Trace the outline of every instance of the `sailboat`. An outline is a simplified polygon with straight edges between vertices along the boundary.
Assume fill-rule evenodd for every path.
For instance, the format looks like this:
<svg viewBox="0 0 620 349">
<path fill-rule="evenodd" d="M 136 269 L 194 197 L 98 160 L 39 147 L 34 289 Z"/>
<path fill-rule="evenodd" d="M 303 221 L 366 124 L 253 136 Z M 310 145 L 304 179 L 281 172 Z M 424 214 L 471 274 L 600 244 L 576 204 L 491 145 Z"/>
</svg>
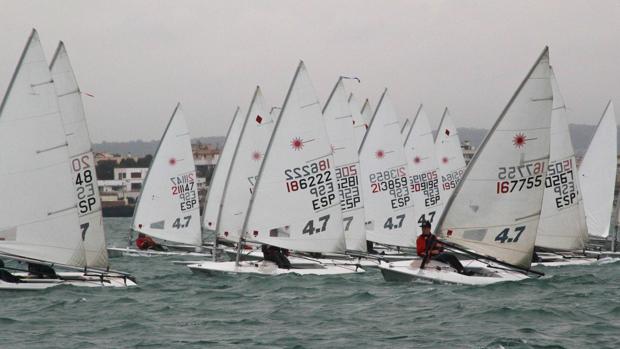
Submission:
<svg viewBox="0 0 620 349">
<path fill-rule="evenodd" d="M 237 107 L 227 132 L 225 142 L 210 181 L 206 198 L 205 206 L 202 217 L 202 224 L 204 231 L 216 234 L 217 230 L 220 209 L 224 190 L 232 162 L 235 150 L 240 139 L 240 136 L 243 125 L 243 117 L 239 107 Z"/>
<path fill-rule="evenodd" d="M 409 171 L 406 157 L 402 142 L 400 123 L 386 89 L 383 93 L 378 104 L 371 122 L 359 151 L 359 156 L 362 173 L 361 179 L 366 221 L 366 237 L 369 241 L 393 247 L 414 247 L 416 236 L 416 218 L 413 201 L 409 187 L 408 177 Z M 370 249 L 368 253 L 377 253 Z M 387 254 L 385 258 L 391 257 Z"/>
<path fill-rule="evenodd" d="M 110 271 L 105 252 L 105 242 L 92 153 L 79 91 L 64 45 L 60 44 L 52 64 L 53 76 L 47 64 L 37 32 L 33 29 L 0 107 L 0 157 L 2 161 L 0 168 L 0 190 L 3 194 L 0 203 L 0 258 L 27 263 L 28 271 L 0 264 L 0 289 L 38 290 L 60 285 L 71 285 L 87 287 L 126 287 L 135 285 L 134 279 L 125 273 Z"/>
<path fill-rule="evenodd" d="M 411 195 L 416 212 L 418 223 L 429 222 L 433 224 L 439 216 L 437 214 L 441 209 L 443 205 L 440 193 L 440 175 L 437 160 L 437 156 L 431 127 L 427 116 L 421 104 L 418 109 L 409 132 L 406 136 L 406 141 L 404 146 L 409 168 L 409 176 Z"/>
<path fill-rule="evenodd" d="M 577 165 L 566 116 L 566 106 L 552 68 L 551 71 L 551 83 L 554 97 L 550 133 L 550 156 L 548 172 L 545 182 L 545 190 L 541 214 L 536 241 L 536 255 L 535 266 L 556 266 L 582 264 L 587 264 L 595 262 L 596 258 L 586 258 L 582 251 L 585 249 L 588 238 L 587 233 L 586 221 L 577 169 Z"/>
<path fill-rule="evenodd" d="M 617 168 L 617 125 L 614 110 L 613 103 L 609 101 L 598 124 L 594 135 L 579 168 L 579 180 L 581 187 L 586 220 L 587 232 L 591 240 L 596 239 L 607 238 L 610 233 L 610 228 Z"/>
<path fill-rule="evenodd" d="M 466 171 L 446 207 L 446 212 L 437 223 L 438 237 L 445 246 L 455 249 L 474 258 L 471 262 L 464 262 L 466 273 L 460 273 L 446 264 L 425 258 L 421 260 L 383 263 L 379 266 L 386 280 L 423 280 L 435 282 L 480 285 L 525 279 L 533 272 L 530 268 L 545 187 L 544 183 L 549 160 L 549 132 L 553 99 L 550 77 L 548 49 L 546 47 L 488 134 Z"/>
<path fill-rule="evenodd" d="M 323 109 L 323 114 L 329 139 L 333 150 L 334 167 L 342 212 L 345 238 L 347 250 L 367 252 L 366 236 L 364 226 L 364 210 L 360 180 L 361 171 L 354 129 L 355 123 L 342 79 L 340 76 Z"/>
<path fill-rule="evenodd" d="M 435 140 L 435 146 L 437 155 L 440 179 L 440 194 L 441 200 L 445 203 L 448 201 L 462 177 L 465 170 L 466 166 L 457 129 L 447 107 L 446 107 L 442 116 Z M 436 213 L 437 217 L 441 216 L 443 212 L 443 205 L 440 210 Z"/>
<path fill-rule="evenodd" d="M 239 248 L 247 241 L 296 251 L 316 253 L 345 253 L 345 241 L 342 214 L 337 186 L 333 152 L 327 133 L 320 105 L 304 64 L 300 62 L 277 120 L 262 163 L 246 216 L 242 236 L 238 244 Z M 233 273 L 249 273 L 263 275 L 297 274 L 302 275 L 330 275 L 363 272 L 357 265 L 330 265 L 313 261 L 303 268 L 284 269 L 269 261 L 238 261 L 234 262 L 216 262 L 210 261 L 188 265 L 193 272 L 208 274 Z"/>
<path fill-rule="evenodd" d="M 242 235 L 244 223 L 247 215 L 248 205 L 253 192 L 269 141 L 271 138 L 275 123 L 274 113 L 267 113 L 263 96 L 260 87 L 256 86 L 246 117 L 240 118 L 242 127 L 237 144 L 233 152 L 231 164 L 224 185 L 222 200 L 217 221 L 217 240 L 233 243 L 238 242 Z M 261 251 L 246 251 L 243 255 L 246 259 L 261 259 L 262 255 Z M 225 251 L 236 259 L 236 249 L 230 248 Z"/>
<path fill-rule="evenodd" d="M 130 230 L 129 245 L 125 248 L 110 247 L 110 251 L 130 256 L 159 256 L 176 255 L 199 256 L 204 257 L 210 255 L 202 252 L 202 238 L 196 170 L 191 147 L 191 138 L 180 103 L 178 103 L 174 110 L 150 165 L 149 170 L 145 179 L 136 205 Z M 163 240 L 160 249 L 150 249 L 142 250 L 131 247 L 134 233 Z"/>
</svg>

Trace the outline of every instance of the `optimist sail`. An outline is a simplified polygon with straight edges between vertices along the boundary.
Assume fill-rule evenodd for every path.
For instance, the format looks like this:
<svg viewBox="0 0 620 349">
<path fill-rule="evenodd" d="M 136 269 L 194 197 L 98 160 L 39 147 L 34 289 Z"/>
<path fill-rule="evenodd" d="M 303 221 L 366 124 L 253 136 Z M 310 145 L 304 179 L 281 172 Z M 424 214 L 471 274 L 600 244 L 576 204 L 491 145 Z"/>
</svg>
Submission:
<svg viewBox="0 0 620 349">
<path fill-rule="evenodd" d="M 207 194 L 203 216 L 203 228 L 209 231 L 217 231 L 218 222 L 223 195 L 235 150 L 239 141 L 244 120 L 241 115 L 240 108 L 237 107 L 227 133 L 226 139 L 221 153 L 218 159 L 216 167 L 212 175 Z"/>
<path fill-rule="evenodd" d="M 300 62 L 277 121 L 261 167 L 245 225 L 245 230 L 250 240 L 293 250 L 312 252 L 345 252 L 345 242 L 342 217 L 336 179 L 334 158 L 318 100 L 304 64 Z"/>
<path fill-rule="evenodd" d="M 54 84 L 37 32 L 33 29 L 0 107 L 0 191 L 2 195 L 0 202 L 0 252 L 26 258 L 81 267 L 87 266 L 83 243 L 83 234 L 88 232 L 88 227 L 80 227 L 69 150 Z"/>
<path fill-rule="evenodd" d="M 435 142 L 440 178 L 440 194 L 442 202 L 446 203 L 451 196 L 454 190 L 460 181 L 466 168 L 466 164 L 462 152 L 460 140 L 457 129 L 447 108 L 445 108 L 439 127 Z M 437 213 L 440 216 L 443 210 Z"/>
<path fill-rule="evenodd" d="M 197 246 L 202 246 L 199 203 L 196 179 L 196 173 L 191 146 L 191 137 L 180 104 L 177 104 L 166 129 L 163 135 L 144 182 L 142 190 L 135 209 L 132 225 L 132 230 L 164 240 Z"/>
<path fill-rule="evenodd" d="M 368 240 L 389 245 L 410 247 L 415 245 L 416 233 L 416 219 L 411 195 L 408 183 L 408 170 L 407 161 L 402 143 L 401 129 L 397 115 L 389 98 L 387 90 L 385 90 L 380 100 L 359 152 L 360 165 L 362 169 L 362 183 L 366 223 L 366 236 Z"/>
<path fill-rule="evenodd" d="M 442 203 L 440 195 L 440 176 L 437 162 L 435 145 L 432 132 L 428 118 L 421 104 L 415 117 L 411 128 L 406 136 L 405 151 L 409 167 L 410 188 L 414 206 L 417 214 L 417 222 L 420 224 L 426 221 L 433 223 L 439 217 L 437 214 L 442 208 Z"/>
<path fill-rule="evenodd" d="M 581 187 L 583 195 L 583 201 L 586 217 L 586 222 L 589 235 L 604 237 L 609 235 L 615 183 L 617 162 L 617 125 L 613 105 L 611 100 L 607 105 L 598 125 L 594 136 L 583 159 L 579 170 Z"/>
<path fill-rule="evenodd" d="M 364 213 L 360 183 L 360 166 L 354 128 L 355 123 L 342 79 L 340 77 L 331 93 L 323 110 L 326 125 L 334 156 L 334 167 L 340 199 L 340 203 L 342 211 L 347 250 L 367 251 L 366 236 L 364 226 Z"/>
<path fill-rule="evenodd" d="M 271 114 L 267 114 L 263 97 L 260 88 L 257 87 L 244 122 L 237 147 L 235 151 L 223 197 L 218 226 L 218 237 L 232 241 L 238 241 L 241 236 L 249 204 L 263 159 L 275 124 Z"/>
<path fill-rule="evenodd" d="M 106 268 L 109 264 L 99 193 L 95 168 L 95 161 L 88 129 L 80 90 L 67 53 L 64 44 L 60 41 L 50 67 L 59 101 L 59 105 L 66 137 L 70 159 L 70 167 L 73 175 L 74 193 L 77 204 L 79 219 L 79 224 L 82 230 L 86 261 L 86 265 L 90 267 Z"/>
<path fill-rule="evenodd" d="M 583 207 L 575 156 L 566 117 L 566 107 L 552 69 L 551 74 L 551 83 L 553 91 L 553 109 L 551 119 L 550 142 L 550 155 L 549 166 L 545 183 L 545 190 L 541 215 L 537 233 L 536 246 L 554 250 L 579 250 L 584 248 L 587 240 L 587 229 L 585 223 L 585 213 Z"/>
<path fill-rule="evenodd" d="M 549 157 L 549 133 L 553 95 L 551 87 L 548 51 L 546 47 L 492 128 L 466 170 L 464 176 L 446 207 L 446 213 L 438 220 L 439 236 L 447 241 L 519 267 L 530 268 L 543 198 L 545 178 Z"/>
</svg>

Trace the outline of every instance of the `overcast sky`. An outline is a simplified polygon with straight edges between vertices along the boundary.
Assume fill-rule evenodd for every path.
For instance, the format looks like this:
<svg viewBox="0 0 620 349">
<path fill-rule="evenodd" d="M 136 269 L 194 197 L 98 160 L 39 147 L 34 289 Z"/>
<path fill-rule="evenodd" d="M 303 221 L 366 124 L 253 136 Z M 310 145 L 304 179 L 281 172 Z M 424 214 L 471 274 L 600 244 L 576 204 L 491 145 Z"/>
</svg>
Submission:
<svg viewBox="0 0 620 349">
<path fill-rule="evenodd" d="M 84 98 L 91 135 L 94 142 L 158 139 L 177 101 L 182 101 L 193 137 L 224 135 L 237 104 L 246 110 L 255 86 L 261 85 L 268 104 L 278 105 L 282 103 L 298 61 L 305 60 L 320 99 L 324 102 L 339 75 L 358 76 L 362 84 L 347 83 L 348 87 L 375 106 L 383 88 L 388 86 L 401 117 L 411 116 L 422 102 L 436 128 L 444 106 L 449 106 L 458 126 L 489 128 L 546 44 L 550 46 L 551 60 L 567 103 L 570 123 L 595 124 L 609 98 L 620 104 L 620 1 L 522 1 L 359 1 L 293 1 L 236 1 L 72 0 L 54 1 L 0 0 L 0 43 L 0 91 L 6 89 L 31 28 L 37 27 L 49 61 L 59 39 L 65 42 L 82 90 L 96 96 Z"/>
</svg>

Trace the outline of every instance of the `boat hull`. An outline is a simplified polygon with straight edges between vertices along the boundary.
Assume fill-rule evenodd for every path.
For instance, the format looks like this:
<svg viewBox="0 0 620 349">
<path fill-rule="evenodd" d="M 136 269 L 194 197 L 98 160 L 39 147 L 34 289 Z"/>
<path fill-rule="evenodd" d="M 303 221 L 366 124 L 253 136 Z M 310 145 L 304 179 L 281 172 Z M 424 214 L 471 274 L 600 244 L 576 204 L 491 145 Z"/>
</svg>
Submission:
<svg viewBox="0 0 620 349">
<path fill-rule="evenodd" d="M 196 252 L 188 251 L 166 251 L 144 250 L 140 250 L 131 248 L 107 247 L 108 253 L 110 258 L 123 256 L 132 257 L 163 257 L 168 256 L 185 257 L 200 257 L 207 258 L 213 256 L 209 253 Z"/>
<path fill-rule="evenodd" d="M 53 279 L 35 278 L 29 277 L 27 273 L 15 273 L 13 275 L 20 279 L 20 282 L 8 282 L 0 279 L 0 289 L 5 290 L 42 290 L 57 286 L 66 285 L 81 287 L 105 287 L 122 288 L 138 286 L 131 278 L 120 275 L 111 275 L 85 274 L 81 272 L 57 272 L 59 279 Z"/>
<path fill-rule="evenodd" d="M 309 263 L 302 267 L 287 269 L 278 268 L 274 263 L 266 261 L 255 262 L 253 261 L 241 261 L 238 266 L 235 262 L 216 262 L 206 261 L 199 264 L 193 264 L 187 265 L 193 273 L 212 276 L 231 274 L 252 274 L 268 276 L 274 276 L 290 274 L 305 276 L 306 275 L 335 275 L 361 273 L 365 271 L 357 265 L 348 265 L 342 264 L 326 265 L 318 263 Z"/>
<path fill-rule="evenodd" d="M 385 280 L 390 281 L 402 282 L 407 281 L 418 281 L 447 284 L 478 285 L 485 285 L 511 281 L 521 281 L 530 277 L 519 272 L 497 267 L 490 267 L 485 264 L 476 261 L 468 262 L 466 269 L 475 273 L 471 276 L 460 274 L 454 269 L 443 263 L 431 261 L 426 265 L 424 269 L 420 269 L 421 260 L 419 260 L 394 262 L 388 263 L 381 263 L 379 267 Z"/>
</svg>

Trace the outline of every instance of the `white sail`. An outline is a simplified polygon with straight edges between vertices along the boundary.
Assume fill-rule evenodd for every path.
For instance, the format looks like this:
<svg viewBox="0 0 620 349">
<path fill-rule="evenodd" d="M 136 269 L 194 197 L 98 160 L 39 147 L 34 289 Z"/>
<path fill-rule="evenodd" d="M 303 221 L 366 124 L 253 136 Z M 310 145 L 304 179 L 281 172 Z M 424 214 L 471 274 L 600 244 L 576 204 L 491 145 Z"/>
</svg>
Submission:
<svg viewBox="0 0 620 349">
<path fill-rule="evenodd" d="M 617 125 L 613 105 L 611 100 L 607 105 L 598 125 L 595 133 L 579 168 L 580 179 L 587 226 L 589 235 L 604 237 L 608 236 L 610 229 L 610 225 L 616 175 L 617 159 Z"/>
<path fill-rule="evenodd" d="M 225 187 L 235 150 L 239 141 L 244 119 L 239 107 L 237 107 L 227 133 L 226 139 L 221 153 L 219 156 L 216 167 L 212 175 L 207 194 L 204 211 L 202 216 L 203 224 L 203 228 L 209 231 L 217 231 L 217 226 L 220 213 L 221 204 Z"/>
<path fill-rule="evenodd" d="M 466 164 L 463 155 L 458 131 L 449 112 L 447 106 L 442 116 L 435 141 L 440 178 L 440 193 L 441 199 L 444 204 L 448 201 L 462 177 L 466 167 Z M 439 218 L 443 212 L 443 207 L 436 213 Z"/>
<path fill-rule="evenodd" d="M 34 29 L 24 50 L 0 108 L 0 191 L 2 195 L 0 202 L 0 252 L 50 262 L 83 267 L 86 261 L 82 240 L 82 231 L 79 224 L 67 143 L 54 84 L 37 34 Z"/>
<path fill-rule="evenodd" d="M 466 170 L 464 176 L 446 207 L 446 212 L 438 222 L 439 236 L 447 241 L 516 266 L 528 268 L 531 262 L 543 197 L 545 176 L 549 155 L 549 132 L 552 104 L 548 49 L 545 49 L 492 128 Z"/>
<path fill-rule="evenodd" d="M 358 151 L 368 127 L 368 124 L 364 118 L 361 113 L 362 108 L 359 102 L 355 96 L 351 93 L 348 98 L 350 111 L 352 116 L 354 137 L 356 149 Z"/>
<path fill-rule="evenodd" d="M 406 136 L 406 142 L 404 146 L 409 168 L 410 187 L 411 195 L 417 216 L 417 222 L 421 224 L 422 222 L 427 221 L 434 223 L 440 217 L 436 214 L 442 209 L 443 204 L 440 195 L 440 176 L 437 162 L 436 153 L 432 130 L 427 116 L 423 109 L 422 105 L 419 106 L 411 128 Z"/>
<path fill-rule="evenodd" d="M 345 243 L 341 212 L 334 167 L 334 161 L 319 102 L 303 62 L 300 62 L 278 119 L 261 168 L 244 229 L 249 239 L 263 243 L 289 249 L 311 252 L 344 252 Z"/>
<path fill-rule="evenodd" d="M 142 190 L 135 209 L 132 225 L 132 230 L 164 240 L 197 246 L 202 245 L 199 203 L 196 179 L 196 171 L 191 146 L 191 138 L 181 106 L 177 104 L 161 140 L 143 184 Z"/>
<path fill-rule="evenodd" d="M 237 147 L 235 151 L 222 201 L 218 226 L 218 237 L 237 242 L 241 236 L 249 204 L 263 159 L 275 124 L 271 114 L 267 114 L 265 110 L 264 101 L 260 88 L 257 87 L 244 122 Z"/>
<path fill-rule="evenodd" d="M 399 121 L 386 89 L 380 100 L 359 152 L 360 164 L 362 168 L 362 186 L 365 211 L 367 239 L 374 242 L 398 246 L 415 246 L 416 233 L 417 229 L 413 203 L 409 190 L 407 161 L 402 143 Z"/>
<path fill-rule="evenodd" d="M 86 263 L 89 267 L 95 267 L 104 268 L 108 267 L 108 256 L 99 193 L 95 168 L 95 163 L 80 90 L 67 53 L 64 44 L 60 42 L 51 63 L 50 67 L 59 101 L 59 105 L 67 140 L 70 159 L 70 167 L 73 175 L 74 193 L 78 208 L 79 222 L 83 234 Z"/>
<path fill-rule="evenodd" d="M 355 123 L 342 79 L 340 78 L 331 93 L 323 110 L 327 131 L 334 155 L 334 166 L 342 211 L 347 250 L 367 251 L 366 236 L 364 226 L 364 213 L 360 181 L 360 166 L 358 154 L 358 146 L 354 129 Z"/>
<path fill-rule="evenodd" d="M 565 103 L 552 70 L 551 71 L 551 83 L 553 91 L 553 109 L 551 118 L 550 139 L 550 153 L 549 166 L 545 183 L 545 190 L 541 215 L 537 233 L 536 246 L 554 250 L 579 250 L 584 248 L 587 240 L 587 231 L 576 162 L 567 120 Z"/>
</svg>

